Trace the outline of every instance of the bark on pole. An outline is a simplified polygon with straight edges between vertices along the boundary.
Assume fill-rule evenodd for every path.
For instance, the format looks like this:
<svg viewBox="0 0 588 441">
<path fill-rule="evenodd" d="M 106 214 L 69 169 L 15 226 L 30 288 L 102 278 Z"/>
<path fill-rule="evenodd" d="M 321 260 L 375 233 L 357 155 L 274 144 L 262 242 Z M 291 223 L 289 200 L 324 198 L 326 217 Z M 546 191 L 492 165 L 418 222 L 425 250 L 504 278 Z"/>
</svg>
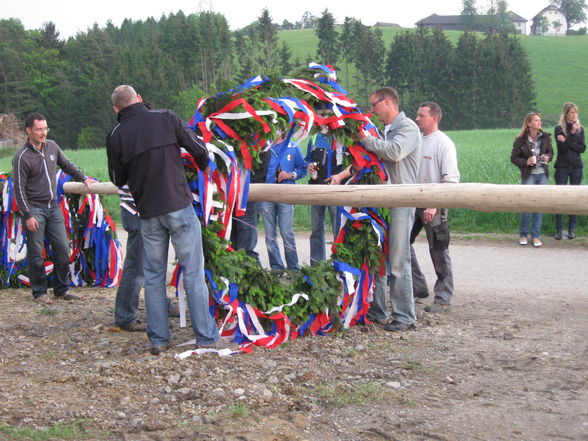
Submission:
<svg viewBox="0 0 588 441">
<path fill-rule="evenodd" d="M 340 205 L 360 207 L 410 207 L 433 208 L 464 208 L 488 212 L 534 212 L 588 215 L 588 186 L 552 185 L 508 185 L 473 183 L 455 184 L 370 185 L 291 185 L 269 184 L 250 184 L 249 199 L 253 201 L 264 201 L 306 205 Z M 98 183 L 91 186 L 92 193 L 105 194 L 117 194 L 117 188 L 111 183 Z M 83 194 L 89 193 L 82 183 L 64 183 L 64 192 Z"/>
</svg>

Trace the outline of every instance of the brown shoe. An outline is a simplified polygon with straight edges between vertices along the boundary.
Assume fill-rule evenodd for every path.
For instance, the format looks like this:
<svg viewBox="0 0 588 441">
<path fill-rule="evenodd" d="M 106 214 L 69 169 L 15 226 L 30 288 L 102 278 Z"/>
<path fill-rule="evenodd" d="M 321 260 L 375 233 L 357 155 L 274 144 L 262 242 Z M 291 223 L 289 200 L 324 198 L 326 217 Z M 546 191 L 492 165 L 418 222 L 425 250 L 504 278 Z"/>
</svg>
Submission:
<svg viewBox="0 0 588 441">
<path fill-rule="evenodd" d="M 140 320 L 136 320 L 136 321 L 129 325 L 124 326 L 120 326 L 121 329 L 128 332 L 146 332 L 147 327 L 146 323 L 141 322 Z"/>
<path fill-rule="evenodd" d="M 424 310 L 426 312 L 433 313 L 437 313 L 448 312 L 450 309 L 450 305 L 434 303 L 433 304 L 425 307 Z"/>
<path fill-rule="evenodd" d="M 72 292 L 67 291 L 63 294 L 57 295 L 55 295 L 55 298 L 64 300 L 68 301 L 75 300 L 83 300 L 83 298 L 82 297 L 71 293 Z"/>
<path fill-rule="evenodd" d="M 173 348 L 173 343 L 172 345 L 169 341 L 168 343 L 158 346 L 151 346 L 150 350 L 150 354 L 156 356 L 160 355 L 161 353 L 165 352 L 170 349 Z"/>
<path fill-rule="evenodd" d="M 43 306 L 47 305 L 51 305 L 54 303 L 53 302 L 49 297 L 47 294 L 42 294 L 34 299 L 37 303 Z"/>
</svg>

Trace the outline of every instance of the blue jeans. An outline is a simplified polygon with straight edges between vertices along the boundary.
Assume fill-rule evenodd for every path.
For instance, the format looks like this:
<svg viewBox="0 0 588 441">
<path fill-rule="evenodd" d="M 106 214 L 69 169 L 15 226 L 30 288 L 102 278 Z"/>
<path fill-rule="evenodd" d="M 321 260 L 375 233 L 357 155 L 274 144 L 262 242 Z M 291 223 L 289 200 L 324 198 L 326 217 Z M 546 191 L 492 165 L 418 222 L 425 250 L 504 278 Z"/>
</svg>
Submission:
<svg viewBox="0 0 588 441">
<path fill-rule="evenodd" d="M 542 224 L 543 213 L 522 213 L 521 216 L 519 228 L 519 233 L 521 237 L 525 237 L 528 235 L 529 221 L 532 215 L 531 232 L 531 238 L 539 238 Z M 532 174 L 526 179 L 522 179 L 521 185 L 547 185 L 547 176 L 544 172 L 539 174 Z"/>
<path fill-rule="evenodd" d="M 122 227 L 128 233 L 124 263 L 121 279 L 117 291 L 115 303 L 115 325 L 121 327 L 131 326 L 137 319 L 136 317 L 139 307 L 139 302 L 140 292 L 144 282 L 143 269 L 143 241 L 141 233 L 141 221 L 138 215 L 134 215 L 123 208 L 121 212 Z"/>
<path fill-rule="evenodd" d="M 391 217 L 388 236 L 389 252 L 388 260 L 389 270 L 389 276 L 387 281 L 390 288 L 390 293 L 392 308 L 392 317 L 394 321 L 405 323 L 410 325 L 416 321 L 412 280 L 410 241 L 410 237 L 415 215 L 415 208 L 405 207 L 399 207 L 390 209 Z M 369 316 L 373 318 L 382 318 L 387 316 L 386 297 L 386 276 L 376 276 L 374 291 L 374 298 L 369 311 Z"/>
<path fill-rule="evenodd" d="M 258 254 L 255 250 L 257 244 L 258 234 L 257 226 L 258 224 L 260 207 L 259 209 L 260 202 L 248 201 L 247 205 L 246 212 L 243 216 L 235 216 L 233 220 L 233 227 L 231 237 L 232 242 L 235 250 L 244 249 L 247 254 L 252 257 L 261 265 Z"/>
<path fill-rule="evenodd" d="M 326 260 L 326 254 L 325 247 L 326 243 L 325 234 L 325 226 L 326 212 L 328 209 L 333 235 L 335 237 L 337 233 L 337 206 L 313 206 L 311 208 L 311 230 L 312 230 L 310 238 L 310 262 L 313 266 L 317 261 Z"/>
<path fill-rule="evenodd" d="M 43 255 L 44 239 L 46 234 L 51 248 L 54 267 L 53 272 L 53 291 L 55 296 L 63 295 L 68 291 L 69 283 L 68 273 L 69 267 L 69 242 L 65 228 L 63 215 L 59 207 L 46 208 L 42 207 L 31 207 L 30 211 L 39 223 L 39 227 L 36 232 L 31 232 L 25 227 L 27 242 L 27 251 L 28 273 L 34 299 L 47 293 L 48 286 L 45 271 Z"/>
<path fill-rule="evenodd" d="M 580 185 L 583 177 L 583 168 L 575 168 L 559 167 L 555 169 L 554 177 L 556 185 L 567 185 L 569 180 L 569 185 Z M 577 222 L 577 215 L 569 215 L 568 231 L 573 233 L 575 230 Z M 556 222 L 556 231 L 561 232 L 563 228 L 563 214 L 555 214 Z"/>
<path fill-rule="evenodd" d="M 144 249 L 145 300 L 147 318 L 147 334 L 153 346 L 161 346 L 169 342 L 170 334 L 168 319 L 168 302 L 166 294 L 166 280 L 169 242 L 170 238 L 182 270 L 184 285 L 191 321 L 197 344 L 210 344 L 220 339 L 217 326 L 209 311 L 209 295 L 204 276 L 204 263 L 200 223 L 191 204 L 183 209 L 146 219 L 141 219 L 141 225 Z"/>
<path fill-rule="evenodd" d="M 261 209 L 264 223 L 265 233 L 265 240 L 270 266 L 272 270 L 281 270 L 285 269 L 281 256 L 277 240 L 277 227 L 279 227 L 284 246 L 284 252 L 288 270 L 300 270 L 296 246 L 295 236 L 293 230 L 293 224 L 294 206 L 289 204 L 282 203 L 262 202 Z"/>
</svg>

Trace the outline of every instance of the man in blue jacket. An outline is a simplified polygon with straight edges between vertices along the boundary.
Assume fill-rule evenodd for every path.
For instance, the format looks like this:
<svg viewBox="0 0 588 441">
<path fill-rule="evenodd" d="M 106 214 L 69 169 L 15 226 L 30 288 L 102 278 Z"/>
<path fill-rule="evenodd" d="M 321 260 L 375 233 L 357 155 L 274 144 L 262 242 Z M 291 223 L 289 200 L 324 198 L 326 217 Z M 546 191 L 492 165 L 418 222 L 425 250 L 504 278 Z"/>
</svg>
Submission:
<svg viewBox="0 0 588 441">
<path fill-rule="evenodd" d="M 265 240 L 271 269 L 279 271 L 285 269 L 277 242 L 277 225 L 279 227 L 284 246 L 287 269 L 292 270 L 300 270 L 293 227 L 294 206 L 290 204 L 267 202 L 263 201 L 261 207 L 265 231 Z M 270 155 L 266 179 L 265 183 L 292 184 L 306 175 L 306 165 L 300 147 L 293 142 L 280 136 L 275 141 L 269 148 Z"/>
</svg>

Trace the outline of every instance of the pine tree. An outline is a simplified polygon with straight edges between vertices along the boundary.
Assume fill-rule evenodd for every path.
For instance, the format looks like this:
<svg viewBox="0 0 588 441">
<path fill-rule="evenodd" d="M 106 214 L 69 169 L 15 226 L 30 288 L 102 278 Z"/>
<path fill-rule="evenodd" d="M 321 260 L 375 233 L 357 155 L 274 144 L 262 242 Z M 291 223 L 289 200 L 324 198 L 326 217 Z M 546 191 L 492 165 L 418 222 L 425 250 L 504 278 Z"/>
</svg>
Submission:
<svg viewBox="0 0 588 441">
<path fill-rule="evenodd" d="M 355 65 L 357 73 L 357 78 L 359 94 L 367 105 L 371 93 L 377 88 L 381 86 L 384 78 L 384 68 L 383 61 L 385 57 L 385 46 L 380 28 L 372 29 L 361 24 L 361 30 L 356 34 L 360 37 L 356 42 Z"/>
<path fill-rule="evenodd" d="M 455 49 L 454 64 L 453 89 L 454 93 L 452 102 L 453 116 L 451 119 L 452 124 L 446 125 L 457 130 L 475 129 L 480 127 L 479 115 L 480 89 L 479 79 L 480 75 L 480 58 L 477 37 L 475 33 L 465 32 L 460 35 Z"/>
<path fill-rule="evenodd" d="M 349 17 L 345 17 L 340 35 L 339 36 L 339 45 L 341 53 L 341 57 L 345 64 L 345 86 L 348 90 L 350 86 L 349 77 L 350 64 L 353 60 L 354 49 L 353 40 L 353 25 L 354 19 Z"/>
<path fill-rule="evenodd" d="M 259 63 L 260 67 L 264 72 L 269 73 L 277 70 L 280 62 L 278 58 L 278 44 L 277 25 L 274 24 L 267 8 L 264 8 L 255 25 L 254 31 L 256 39 L 252 41 L 260 47 L 259 56 Z"/>
<path fill-rule="evenodd" d="M 326 8 L 320 18 L 315 33 L 318 39 L 318 48 L 317 53 L 318 61 L 322 64 L 328 64 L 335 65 L 338 59 L 339 53 L 338 34 L 335 28 L 335 20 L 333 15 Z"/>
</svg>

